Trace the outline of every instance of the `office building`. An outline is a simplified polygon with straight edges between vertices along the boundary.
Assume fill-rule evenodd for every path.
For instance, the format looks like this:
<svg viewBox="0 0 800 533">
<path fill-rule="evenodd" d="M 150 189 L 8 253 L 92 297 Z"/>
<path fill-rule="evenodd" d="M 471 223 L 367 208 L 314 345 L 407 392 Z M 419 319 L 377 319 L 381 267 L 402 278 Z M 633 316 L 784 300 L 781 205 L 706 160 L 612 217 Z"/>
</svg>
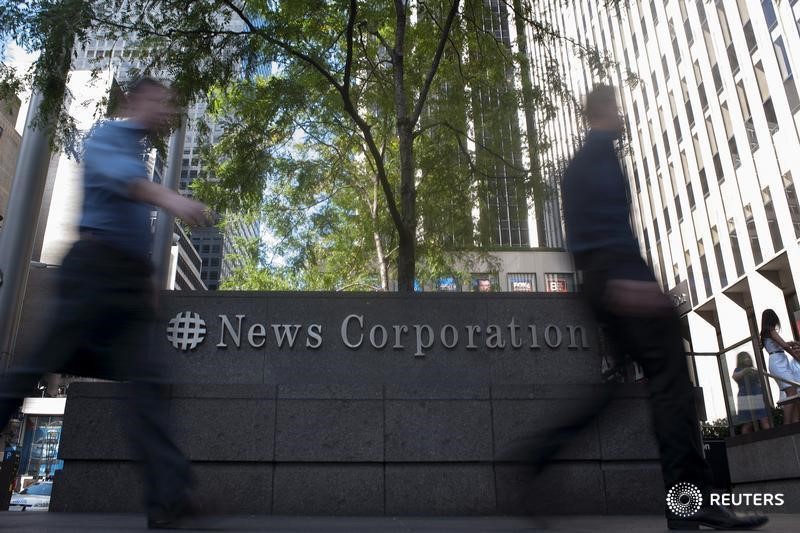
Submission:
<svg viewBox="0 0 800 533">
<path fill-rule="evenodd" d="M 21 138 L 15 127 L 20 107 L 20 99 L 14 96 L 10 99 L 0 101 L 0 217 L 4 216 L 9 196 L 11 185 L 16 167 L 16 163 L 20 148 Z M 2 228 L 2 219 L 0 219 L 0 228 Z"/>
<path fill-rule="evenodd" d="M 490 254 L 480 259 L 468 257 L 458 261 L 457 269 L 470 271 L 469 279 L 443 278 L 431 286 L 418 287 L 425 290 L 522 291 L 567 292 L 576 290 L 576 281 L 572 259 L 565 251 L 559 197 L 559 185 L 555 173 L 543 173 L 543 188 L 548 194 L 531 194 L 531 180 L 522 169 L 534 169 L 541 160 L 536 155 L 538 139 L 535 125 L 519 103 L 520 88 L 532 79 L 532 72 L 509 67 L 504 80 L 491 87 L 478 84 L 466 91 L 472 96 L 467 106 L 472 111 L 465 130 L 473 132 L 475 141 L 469 147 L 477 171 L 475 175 L 478 193 L 469 207 L 475 231 L 473 244 Z M 485 9 L 481 18 L 484 29 L 506 48 L 509 57 L 530 50 L 530 45 L 519 37 L 527 23 L 516 19 L 510 2 L 503 0 L 484 0 Z M 446 96 L 460 99 L 461 93 Z M 455 241 L 452 246 L 457 249 L 460 243 Z M 457 204 L 453 211 L 459 213 Z"/>
<path fill-rule="evenodd" d="M 554 59 L 570 92 L 580 99 L 598 82 L 616 84 L 628 127 L 622 159 L 631 190 L 632 220 L 644 258 L 652 267 L 661 285 L 681 303 L 696 379 L 704 388 L 709 418 L 721 418 L 733 412 L 737 388 L 731 377 L 739 351 L 755 354 L 758 368 L 766 370 L 765 355 L 756 341 L 762 311 L 774 308 L 781 321 L 783 338 L 797 338 L 800 313 L 797 290 L 800 273 L 800 213 L 796 185 L 800 172 L 798 124 L 800 100 L 794 75 L 800 55 L 800 3 L 794 1 L 698 0 L 638 1 L 609 6 L 589 0 L 564 4 L 551 0 L 537 4 L 537 15 L 572 42 L 563 40 L 543 46 L 531 43 L 533 64 L 540 65 L 538 76 L 544 76 L 542 66 Z M 540 121 L 554 144 L 547 154 L 552 161 L 564 161 L 573 153 L 584 126 L 575 106 L 564 104 L 552 121 Z M 576 45 L 596 46 L 617 63 L 601 78 L 580 54 Z M 772 402 L 778 399 L 777 385 L 769 379 Z M 639 83 L 627 83 L 633 73 Z"/>
</svg>

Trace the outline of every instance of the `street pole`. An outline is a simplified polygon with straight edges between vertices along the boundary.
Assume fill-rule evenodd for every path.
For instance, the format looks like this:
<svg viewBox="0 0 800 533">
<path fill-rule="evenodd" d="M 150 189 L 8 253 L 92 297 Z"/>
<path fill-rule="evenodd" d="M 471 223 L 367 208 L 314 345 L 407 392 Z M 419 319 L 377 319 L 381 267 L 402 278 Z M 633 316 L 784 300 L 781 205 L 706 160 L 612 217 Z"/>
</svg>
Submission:
<svg viewBox="0 0 800 533">
<path fill-rule="evenodd" d="M 169 285 L 169 266 L 171 258 L 171 249 L 173 241 L 174 217 L 161 207 L 157 214 L 155 235 L 153 245 L 153 262 L 155 266 L 157 285 L 159 289 L 167 289 Z M 163 180 L 162 185 L 172 190 L 177 190 L 181 170 L 186 130 L 186 116 L 182 112 L 179 126 L 172 134 L 169 145 L 166 170 Z"/>
<path fill-rule="evenodd" d="M 38 125 L 33 125 L 43 101 L 43 95 L 39 90 L 33 90 L 26 118 L 25 128 L 9 198 L 7 210 L 0 237 L 0 363 L 4 373 L 9 368 L 14 350 L 16 335 L 26 288 L 40 209 L 45 188 L 50 154 L 50 132 L 54 125 L 54 116 L 42 117 Z"/>
</svg>

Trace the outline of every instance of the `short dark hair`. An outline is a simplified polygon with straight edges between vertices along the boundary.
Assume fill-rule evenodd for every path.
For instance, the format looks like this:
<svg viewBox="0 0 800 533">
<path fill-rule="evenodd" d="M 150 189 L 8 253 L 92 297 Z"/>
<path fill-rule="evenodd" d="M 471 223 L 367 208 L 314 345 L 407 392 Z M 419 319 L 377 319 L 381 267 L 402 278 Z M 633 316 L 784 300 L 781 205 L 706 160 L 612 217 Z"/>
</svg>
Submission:
<svg viewBox="0 0 800 533">
<path fill-rule="evenodd" d="M 610 85 L 600 84 L 594 87 L 587 95 L 585 100 L 584 113 L 587 119 L 591 121 L 605 114 L 610 103 L 616 106 L 616 95 L 614 87 Z"/>
<path fill-rule="evenodd" d="M 148 76 L 141 76 L 131 82 L 128 86 L 127 95 L 130 96 L 135 95 L 149 88 L 159 88 L 167 90 L 169 89 L 167 85 L 152 77 Z"/>
</svg>

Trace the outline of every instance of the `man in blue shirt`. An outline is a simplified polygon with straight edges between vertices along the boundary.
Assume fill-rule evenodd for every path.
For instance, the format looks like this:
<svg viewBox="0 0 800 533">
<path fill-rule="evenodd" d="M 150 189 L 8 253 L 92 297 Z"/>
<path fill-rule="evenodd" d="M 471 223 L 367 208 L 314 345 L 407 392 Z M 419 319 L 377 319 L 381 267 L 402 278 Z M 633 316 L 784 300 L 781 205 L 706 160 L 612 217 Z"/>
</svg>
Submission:
<svg viewBox="0 0 800 533">
<path fill-rule="evenodd" d="M 751 529 L 767 523 L 766 517 L 754 516 L 740 517 L 724 507 L 710 505 L 711 473 L 703 454 L 693 388 L 689 376 L 679 320 L 669 300 L 661 291 L 652 272 L 642 258 L 630 224 L 630 192 L 616 153 L 615 144 L 624 129 L 613 86 L 599 85 L 587 96 L 585 112 L 590 128 L 583 145 L 565 170 L 562 187 L 567 244 L 583 277 L 582 292 L 599 323 L 603 326 L 615 351 L 629 356 L 643 367 L 650 393 L 655 431 L 659 444 L 664 482 L 667 492 L 681 482 L 693 484 L 703 496 L 703 506 L 691 516 L 681 517 L 668 510 L 667 516 L 669 529 L 698 529 L 700 525 L 720 529 Z M 610 394 L 587 404 L 589 408 L 572 413 L 561 429 L 554 432 L 548 449 L 539 459 L 547 459 L 584 425 L 592 420 L 608 402 Z"/>
<path fill-rule="evenodd" d="M 161 207 L 192 225 L 206 223 L 206 209 L 204 205 L 148 180 L 142 156 L 145 137 L 167 132 L 175 113 L 172 91 L 151 78 L 142 78 L 129 89 L 126 105 L 127 120 L 107 122 L 96 127 L 85 144 L 84 163 L 84 202 L 79 227 L 80 237 L 65 257 L 59 272 L 59 297 L 53 322 L 36 349 L 0 379 L 0 424 L 4 425 L 44 373 L 57 371 L 131 382 L 129 415 L 124 418 L 134 448 L 144 463 L 147 497 L 148 526 L 152 528 L 168 528 L 178 525 L 189 512 L 188 491 L 193 479 L 188 462 L 169 436 L 167 429 L 168 407 L 164 400 L 166 377 L 160 362 L 152 356 L 145 342 L 156 311 L 156 291 L 149 254 L 151 245 L 150 214 L 153 206 Z"/>
</svg>

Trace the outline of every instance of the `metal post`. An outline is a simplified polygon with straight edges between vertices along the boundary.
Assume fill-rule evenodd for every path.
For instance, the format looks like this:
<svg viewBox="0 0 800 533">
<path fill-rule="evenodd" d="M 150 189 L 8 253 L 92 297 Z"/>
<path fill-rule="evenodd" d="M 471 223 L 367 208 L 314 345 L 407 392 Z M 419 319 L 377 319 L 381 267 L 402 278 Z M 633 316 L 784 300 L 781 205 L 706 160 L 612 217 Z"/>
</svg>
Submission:
<svg viewBox="0 0 800 533">
<path fill-rule="evenodd" d="M 50 139 L 48 133 L 53 125 L 53 117 L 46 117 L 37 128 L 32 124 L 42 104 L 43 96 L 38 90 L 33 90 L 26 118 L 26 123 L 2 232 L 0 232 L 0 288 L 0 355 L 4 372 L 9 368 L 15 344 L 17 329 L 25 293 L 38 219 L 45 187 L 50 154 Z"/>
<path fill-rule="evenodd" d="M 174 216 L 163 209 L 158 209 L 156 227 L 153 245 L 153 262 L 155 266 L 157 283 L 159 288 L 164 289 L 168 288 L 169 266 L 174 229 Z M 179 126 L 173 133 L 170 139 L 165 176 L 162 184 L 172 190 L 176 190 L 179 180 L 181 170 L 186 130 L 186 116 L 182 113 Z"/>
</svg>

